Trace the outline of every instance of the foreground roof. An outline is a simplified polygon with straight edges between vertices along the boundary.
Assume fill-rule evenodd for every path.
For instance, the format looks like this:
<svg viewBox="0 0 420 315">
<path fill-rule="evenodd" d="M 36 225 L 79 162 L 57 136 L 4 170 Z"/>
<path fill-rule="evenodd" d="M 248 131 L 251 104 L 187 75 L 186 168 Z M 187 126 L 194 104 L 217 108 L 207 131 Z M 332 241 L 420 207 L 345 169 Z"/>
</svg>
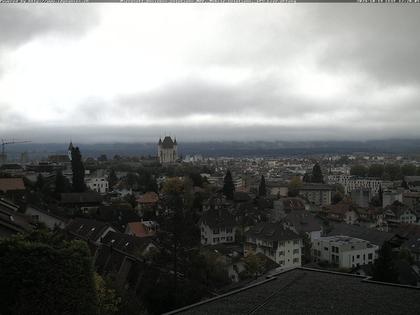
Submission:
<svg viewBox="0 0 420 315">
<path fill-rule="evenodd" d="M 277 314 L 418 314 L 420 307 L 420 289 L 370 281 L 361 276 L 303 268 L 297 268 L 279 274 L 258 283 L 214 298 L 166 314 L 262 314 L 266 315 Z"/>
</svg>

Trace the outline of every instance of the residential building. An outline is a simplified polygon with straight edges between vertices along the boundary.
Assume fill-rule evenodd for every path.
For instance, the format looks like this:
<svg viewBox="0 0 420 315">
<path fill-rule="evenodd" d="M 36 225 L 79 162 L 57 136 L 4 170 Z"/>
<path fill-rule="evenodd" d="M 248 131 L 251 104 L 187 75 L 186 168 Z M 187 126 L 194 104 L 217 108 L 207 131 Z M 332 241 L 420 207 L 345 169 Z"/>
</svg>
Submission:
<svg viewBox="0 0 420 315">
<path fill-rule="evenodd" d="M 323 184 L 308 183 L 304 185 L 299 189 L 299 194 L 307 199 L 311 203 L 320 206 L 331 205 L 332 192 L 335 190 L 332 186 Z"/>
<path fill-rule="evenodd" d="M 256 254 L 260 253 L 265 255 L 271 259 L 282 267 L 288 268 L 301 266 L 301 253 L 302 241 L 301 237 L 290 229 L 285 228 L 281 222 L 273 223 L 261 222 L 248 230 L 245 234 L 245 238 L 244 255 L 246 256 L 251 253 Z"/>
<path fill-rule="evenodd" d="M 358 215 L 356 211 L 357 207 L 349 201 L 342 201 L 336 204 L 327 206 L 321 209 L 320 214 L 331 220 L 344 222 L 348 224 L 353 224 L 358 220 Z"/>
<path fill-rule="evenodd" d="M 84 213 L 92 213 L 98 210 L 98 208 L 101 204 L 103 199 L 99 193 L 95 192 L 84 192 L 82 193 L 63 193 L 59 196 L 61 196 L 60 205 L 67 208 L 72 209 L 77 209 Z"/>
<path fill-rule="evenodd" d="M 289 213 L 293 211 L 307 210 L 306 209 L 304 202 L 301 198 L 292 197 L 288 197 L 286 198 L 277 199 L 273 200 L 273 209 L 271 209 L 270 214 L 270 221 L 272 222 L 276 222 L 281 220 Z"/>
<path fill-rule="evenodd" d="M 103 194 L 107 192 L 108 192 L 109 186 L 108 180 L 104 177 L 89 177 L 91 178 L 87 178 L 85 182 L 87 187 L 91 190 Z"/>
<path fill-rule="evenodd" d="M 420 192 L 420 176 L 405 176 L 404 178 L 404 182 L 405 182 L 409 190 L 412 191 Z"/>
<path fill-rule="evenodd" d="M 373 244 L 368 241 L 356 238 L 349 237 L 349 236 L 338 235 L 336 236 L 322 237 L 313 241 L 312 244 L 312 252 L 315 261 L 325 261 L 335 265 L 341 268 L 353 268 L 357 266 L 373 263 L 377 257 L 377 253 L 379 249 L 379 246 Z"/>
<path fill-rule="evenodd" d="M 235 235 L 237 228 L 237 224 L 233 215 L 229 213 L 226 209 L 217 209 L 205 211 L 200 219 L 199 223 L 201 234 L 201 245 L 214 245 L 224 243 L 233 243 L 235 240 Z"/>
<path fill-rule="evenodd" d="M 56 228 L 59 228 L 63 229 L 67 223 L 67 219 L 64 218 L 57 215 L 46 209 L 41 209 L 32 205 L 28 205 L 26 208 L 25 213 L 26 215 L 31 216 L 34 222 L 41 222 L 45 224 L 48 228 L 52 230 Z"/>
<path fill-rule="evenodd" d="M 362 207 L 368 207 L 370 201 L 373 196 L 371 190 L 366 188 L 358 188 L 356 189 L 351 191 L 351 194 L 350 192 L 352 202 L 356 204 L 357 206 Z"/>
<path fill-rule="evenodd" d="M 171 163 L 175 163 L 178 159 L 177 144 L 176 137 L 173 141 L 170 136 L 165 136 L 164 140 L 159 139 L 158 146 L 158 158 L 160 163 L 164 164 Z"/>
<path fill-rule="evenodd" d="M 384 190 L 382 194 L 382 207 L 384 208 L 392 204 L 396 201 L 403 203 L 403 192 L 400 190 Z"/>
<path fill-rule="evenodd" d="M 372 193 L 374 195 L 378 193 L 381 187 L 384 188 L 382 180 L 373 178 L 360 178 L 355 176 L 347 175 L 328 175 L 328 184 L 341 184 L 344 188 L 345 194 L 349 194 L 353 190 L 361 188 L 365 188 L 369 189 Z"/>
</svg>

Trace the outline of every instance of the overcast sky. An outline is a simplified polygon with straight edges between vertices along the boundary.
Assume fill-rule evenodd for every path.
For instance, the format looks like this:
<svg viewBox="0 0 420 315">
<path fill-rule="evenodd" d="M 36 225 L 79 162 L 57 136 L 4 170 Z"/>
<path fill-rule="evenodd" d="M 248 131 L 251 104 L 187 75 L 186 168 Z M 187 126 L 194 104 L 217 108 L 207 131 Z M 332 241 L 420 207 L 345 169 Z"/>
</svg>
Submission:
<svg viewBox="0 0 420 315">
<path fill-rule="evenodd" d="M 112 4 L 92 5 L 3 5 L 0 10 L 0 138 L 18 138 L 41 142 L 65 142 L 72 138 L 75 142 L 154 141 L 165 134 L 176 135 L 179 141 L 232 140 L 340 140 L 399 138 L 420 138 L 420 5 L 303 4 L 279 5 L 238 4 L 234 5 L 149 4 L 123 5 Z"/>
</svg>

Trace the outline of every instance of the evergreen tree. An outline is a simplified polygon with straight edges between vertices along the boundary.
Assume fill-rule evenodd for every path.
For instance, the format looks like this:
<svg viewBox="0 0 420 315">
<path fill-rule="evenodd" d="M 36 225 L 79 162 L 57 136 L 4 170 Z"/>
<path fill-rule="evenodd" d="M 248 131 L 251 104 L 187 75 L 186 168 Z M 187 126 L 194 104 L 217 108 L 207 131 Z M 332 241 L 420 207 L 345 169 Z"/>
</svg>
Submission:
<svg viewBox="0 0 420 315">
<path fill-rule="evenodd" d="M 42 174 L 38 174 L 37 179 L 35 184 L 35 188 L 37 191 L 41 191 L 45 185 L 45 180 Z"/>
<path fill-rule="evenodd" d="M 54 193 L 57 198 L 59 197 L 61 193 L 66 193 L 70 191 L 70 184 L 66 177 L 63 175 L 61 171 L 57 171 L 56 173 L 55 184 L 55 188 Z"/>
<path fill-rule="evenodd" d="M 71 162 L 73 175 L 72 177 L 73 181 L 73 191 L 76 192 L 83 192 L 86 190 L 85 181 L 84 183 L 85 169 L 82 161 L 82 157 L 80 151 L 78 147 L 74 148 L 72 148 L 71 154 L 72 158 Z"/>
<path fill-rule="evenodd" d="M 112 167 L 110 170 L 110 172 L 108 178 L 109 185 L 110 189 L 112 189 L 118 181 L 118 179 L 115 171 Z"/>
<path fill-rule="evenodd" d="M 313 168 L 312 173 L 311 182 L 316 183 L 324 183 L 324 180 L 321 168 L 319 164 L 317 163 L 316 163 Z"/>
<path fill-rule="evenodd" d="M 266 185 L 264 175 L 262 175 L 261 178 L 259 188 L 259 196 L 266 196 L 267 192 L 266 191 Z"/>
<path fill-rule="evenodd" d="M 307 171 L 304 175 L 302 180 L 304 181 L 302 182 L 310 183 L 312 181 L 311 176 L 312 178 L 311 173 L 310 175 Z"/>
<path fill-rule="evenodd" d="M 389 242 L 385 242 L 380 249 L 379 252 L 378 258 L 375 260 L 373 268 L 373 280 L 394 283 L 398 283 L 398 272 L 394 264 L 393 258 L 392 247 Z"/>
<path fill-rule="evenodd" d="M 234 193 L 235 189 L 232 177 L 230 170 L 227 170 L 226 174 L 224 178 L 223 194 L 225 195 L 227 199 L 232 200 L 233 198 Z"/>
</svg>

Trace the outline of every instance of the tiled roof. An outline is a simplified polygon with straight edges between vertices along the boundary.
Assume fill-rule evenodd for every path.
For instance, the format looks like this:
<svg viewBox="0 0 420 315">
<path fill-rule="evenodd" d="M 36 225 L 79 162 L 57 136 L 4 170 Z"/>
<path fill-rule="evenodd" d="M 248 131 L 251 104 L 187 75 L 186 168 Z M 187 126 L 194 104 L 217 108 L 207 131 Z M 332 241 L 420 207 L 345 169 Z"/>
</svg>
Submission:
<svg viewBox="0 0 420 315">
<path fill-rule="evenodd" d="M 384 284 L 367 280 L 361 276 L 303 268 L 297 268 L 276 275 L 273 277 L 233 292 L 174 311 L 166 314 L 216 314 L 220 315 L 241 314 L 259 314 L 263 315 L 288 314 L 418 314 L 420 307 L 420 290 L 401 286 Z"/>
<path fill-rule="evenodd" d="M 281 241 L 299 239 L 299 235 L 288 229 L 284 228 L 282 223 L 276 222 L 278 223 L 273 223 L 261 222 L 256 225 L 246 232 L 246 236 L 250 236 L 259 239 L 273 241 Z"/>
<path fill-rule="evenodd" d="M 157 193 L 153 192 L 147 192 L 141 196 L 137 199 L 138 203 L 145 204 L 151 204 L 156 203 L 159 201 L 159 197 Z"/>
<path fill-rule="evenodd" d="M 110 225 L 104 222 L 93 220 L 81 218 L 76 218 L 70 222 L 65 229 L 73 235 L 85 240 L 98 241 L 99 237 L 103 234 Z"/>
<path fill-rule="evenodd" d="M 0 192 L 15 191 L 21 190 L 25 190 L 25 186 L 22 178 L 0 178 Z"/>
<path fill-rule="evenodd" d="M 129 254 L 136 254 L 146 249 L 153 241 L 154 237 L 138 237 L 121 233 L 115 232 L 108 232 L 100 243 L 108 245 L 120 250 Z"/>
<path fill-rule="evenodd" d="M 149 231 L 143 223 L 144 222 L 130 222 L 127 224 L 133 234 L 138 237 L 145 237 L 154 235 L 156 233 L 153 231 Z"/>
<path fill-rule="evenodd" d="M 322 227 L 319 221 L 311 214 L 308 211 L 304 210 L 297 210 L 291 212 L 287 214 L 284 220 L 294 226 L 297 231 L 300 232 L 306 232 L 321 231 Z"/>
<path fill-rule="evenodd" d="M 224 209 L 220 209 L 216 210 L 209 210 L 203 213 L 200 222 L 212 228 L 225 227 L 233 227 L 237 225 L 233 215 L 230 214 L 228 210 Z"/>
<path fill-rule="evenodd" d="M 280 200 L 282 200 L 284 208 L 284 210 L 288 211 L 297 210 L 305 210 L 305 206 L 303 202 L 300 198 L 284 198 Z"/>
</svg>

